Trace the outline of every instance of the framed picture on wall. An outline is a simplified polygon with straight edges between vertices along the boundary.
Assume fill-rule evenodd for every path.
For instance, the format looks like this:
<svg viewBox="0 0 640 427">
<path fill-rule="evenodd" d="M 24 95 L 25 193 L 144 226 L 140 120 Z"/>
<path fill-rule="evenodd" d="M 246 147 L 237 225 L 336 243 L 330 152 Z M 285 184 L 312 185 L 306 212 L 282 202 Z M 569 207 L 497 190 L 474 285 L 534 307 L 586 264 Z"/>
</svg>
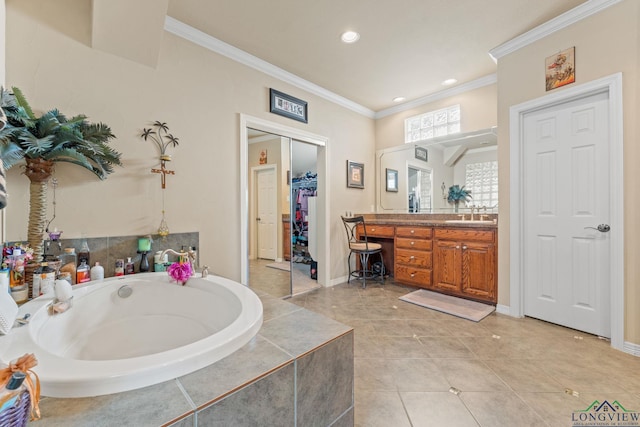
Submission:
<svg viewBox="0 0 640 427">
<path fill-rule="evenodd" d="M 270 112 L 276 114 L 290 118 L 304 123 L 308 123 L 308 104 L 307 102 L 281 92 L 274 89 L 270 88 Z"/>
<path fill-rule="evenodd" d="M 575 82 L 575 47 L 571 47 L 560 52 L 545 59 L 545 70 L 546 92 L 568 84 Z"/>
<path fill-rule="evenodd" d="M 386 168 L 386 191 L 389 192 L 398 192 L 398 171 L 392 169 Z"/>
<path fill-rule="evenodd" d="M 364 164 L 351 161 L 347 159 L 347 187 L 363 189 L 364 187 Z"/>
<path fill-rule="evenodd" d="M 427 162 L 428 160 L 428 152 L 426 148 L 416 146 L 415 149 L 415 158 Z"/>
</svg>

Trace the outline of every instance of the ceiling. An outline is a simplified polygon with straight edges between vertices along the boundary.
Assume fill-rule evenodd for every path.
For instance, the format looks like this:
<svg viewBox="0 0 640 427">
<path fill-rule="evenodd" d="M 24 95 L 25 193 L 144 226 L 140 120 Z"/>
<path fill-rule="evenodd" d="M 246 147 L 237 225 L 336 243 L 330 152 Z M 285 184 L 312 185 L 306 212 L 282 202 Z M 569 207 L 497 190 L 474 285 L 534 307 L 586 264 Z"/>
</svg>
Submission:
<svg viewBox="0 0 640 427">
<path fill-rule="evenodd" d="M 452 87 L 485 77 L 496 72 L 496 66 L 488 51 L 581 4 L 587 0 L 413 0 L 389 1 L 353 0 L 242 0 L 169 0 L 167 15 L 327 90 L 374 111 L 379 111 L 395 106 L 393 98 L 403 96 L 407 102 L 439 92 L 447 88 L 441 84 L 445 79 L 454 78 L 459 81 Z M 356 30 L 361 36 L 357 43 L 345 44 L 340 41 L 340 34 L 346 30 Z"/>
</svg>

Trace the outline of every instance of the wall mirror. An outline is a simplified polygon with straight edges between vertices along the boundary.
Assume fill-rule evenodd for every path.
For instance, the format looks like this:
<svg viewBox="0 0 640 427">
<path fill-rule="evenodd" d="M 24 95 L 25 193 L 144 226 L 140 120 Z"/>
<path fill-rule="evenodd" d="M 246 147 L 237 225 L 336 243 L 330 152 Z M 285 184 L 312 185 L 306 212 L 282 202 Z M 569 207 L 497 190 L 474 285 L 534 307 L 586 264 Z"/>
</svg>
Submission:
<svg viewBox="0 0 640 427">
<path fill-rule="evenodd" d="M 318 162 L 316 145 L 256 129 L 247 128 L 248 150 L 248 252 L 249 262 L 248 283 L 250 287 L 280 298 L 307 291 L 318 286 L 317 278 L 312 278 L 314 263 L 318 258 L 317 249 L 317 232 L 316 205 Z"/>
<path fill-rule="evenodd" d="M 376 151 L 376 191 L 378 212 L 409 213 L 450 213 L 454 211 L 453 205 L 447 202 L 449 187 L 457 184 L 471 190 L 473 198 L 470 204 L 487 207 L 487 213 L 497 213 L 497 196 L 498 192 L 497 169 L 497 128 L 493 127 L 473 132 L 461 133 Z M 398 172 L 393 191 L 389 191 L 389 170 Z"/>
</svg>

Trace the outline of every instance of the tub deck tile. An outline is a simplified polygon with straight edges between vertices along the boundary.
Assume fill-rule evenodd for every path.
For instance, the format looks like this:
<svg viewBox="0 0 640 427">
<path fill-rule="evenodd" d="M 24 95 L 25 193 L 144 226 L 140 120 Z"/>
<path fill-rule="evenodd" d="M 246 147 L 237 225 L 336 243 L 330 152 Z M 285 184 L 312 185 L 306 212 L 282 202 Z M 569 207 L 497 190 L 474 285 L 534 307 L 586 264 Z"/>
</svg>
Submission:
<svg viewBox="0 0 640 427">
<path fill-rule="evenodd" d="M 352 330 L 353 328 L 308 310 L 301 309 L 265 322 L 259 332 L 260 335 L 283 349 L 295 358 L 299 357 L 331 340 Z"/>
<path fill-rule="evenodd" d="M 199 408 L 221 398 L 226 394 L 294 360 L 283 351 L 267 341 L 258 334 L 251 341 L 234 353 L 215 363 L 190 374 L 183 376 L 178 379 L 195 404 Z"/>
<path fill-rule="evenodd" d="M 159 384 L 131 391 L 108 395 L 75 399 L 43 397 L 40 402 L 41 419 L 27 424 L 31 427 L 55 427 L 118 426 L 160 426 L 194 411 L 177 384 L 176 380 L 171 380 Z"/>
</svg>

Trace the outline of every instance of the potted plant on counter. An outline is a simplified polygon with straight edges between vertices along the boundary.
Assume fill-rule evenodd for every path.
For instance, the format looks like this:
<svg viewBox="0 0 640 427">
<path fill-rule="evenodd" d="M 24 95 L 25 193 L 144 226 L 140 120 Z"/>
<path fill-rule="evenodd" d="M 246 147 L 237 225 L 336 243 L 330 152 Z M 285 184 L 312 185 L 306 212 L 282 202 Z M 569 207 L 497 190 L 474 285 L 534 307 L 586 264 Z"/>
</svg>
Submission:
<svg viewBox="0 0 640 427">
<path fill-rule="evenodd" d="M 113 171 L 113 165 L 121 165 L 120 154 L 107 145 L 114 136 L 109 127 L 103 123 L 91 124 L 85 115 L 78 115 L 68 118 L 55 108 L 39 116 L 35 114 L 19 89 L 13 86 L 12 91 L 0 89 L 0 104 L 7 118 L 6 127 L 0 131 L 0 157 L 6 169 L 24 161 L 24 174 L 30 179 L 30 204 L 28 226 L 28 243 L 33 250 L 34 263 L 42 262 L 46 221 L 46 208 L 47 184 L 54 171 L 54 167 L 57 162 L 66 162 L 85 168 L 102 180 Z"/>
<path fill-rule="evenodd" d="M 447 201 L 454 204 L 454 210 L 457 214 L 458 211 L 460 201 L 466 202 L 472 200 L 471 191 L 466 189 L 465 190 L 465 186 L 453 185 L 449 189 Z"/>
</svg>

